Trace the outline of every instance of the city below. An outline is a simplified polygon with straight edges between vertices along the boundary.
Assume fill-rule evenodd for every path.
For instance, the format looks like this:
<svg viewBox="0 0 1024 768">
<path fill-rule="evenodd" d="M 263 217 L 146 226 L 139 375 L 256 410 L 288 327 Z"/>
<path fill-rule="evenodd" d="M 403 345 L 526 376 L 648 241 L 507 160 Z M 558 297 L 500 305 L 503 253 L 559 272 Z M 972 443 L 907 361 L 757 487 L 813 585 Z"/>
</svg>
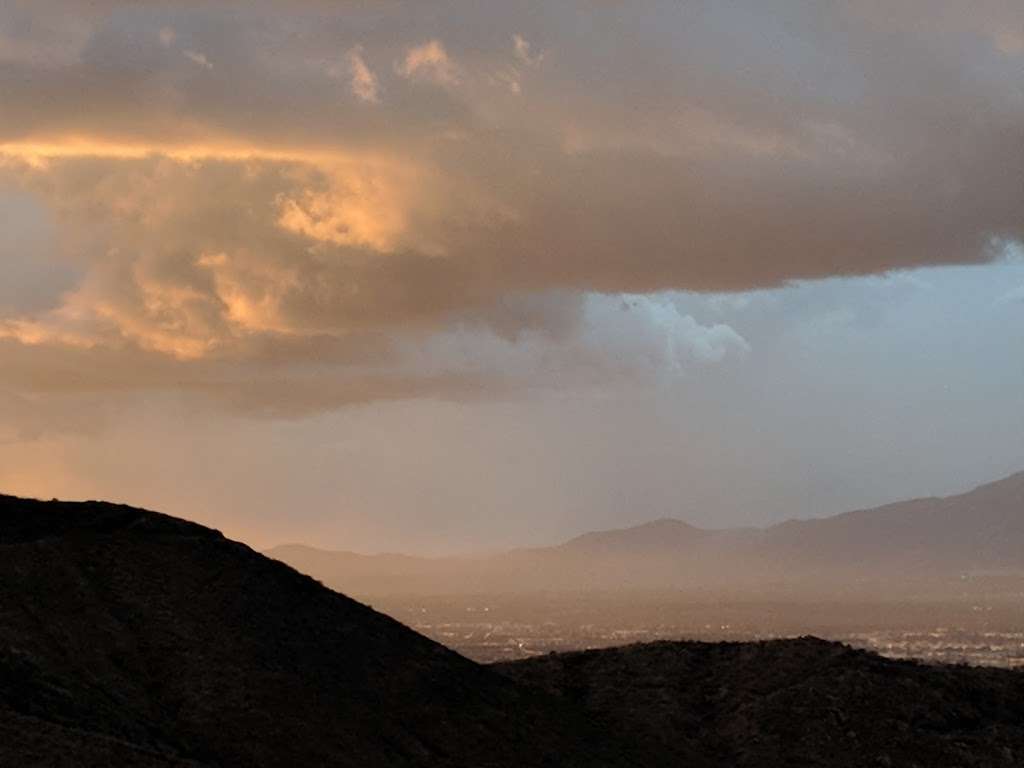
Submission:
<svg viewBox="0 0 1024 768">
<path fill-rule="evenodd" d="M 375 600 L 373 605 L 420 632 L 474 660 L 482 662 L 521 659 L 548 653 L 662 640 L 747 641 L 811 635 L 839 641 L 893 658 L 912 658 L 931 662 L 1024 668 L 1024 600 L 1001 599 L 990 603 L 956 602 L 917 604 L 900 602 L 868 604 L 784 603 L 702 604 L 662 595 L 597 597 L 552 595 L 543 597 L 511 596 L 507 597 L 387 598 Z"/>
</svg>

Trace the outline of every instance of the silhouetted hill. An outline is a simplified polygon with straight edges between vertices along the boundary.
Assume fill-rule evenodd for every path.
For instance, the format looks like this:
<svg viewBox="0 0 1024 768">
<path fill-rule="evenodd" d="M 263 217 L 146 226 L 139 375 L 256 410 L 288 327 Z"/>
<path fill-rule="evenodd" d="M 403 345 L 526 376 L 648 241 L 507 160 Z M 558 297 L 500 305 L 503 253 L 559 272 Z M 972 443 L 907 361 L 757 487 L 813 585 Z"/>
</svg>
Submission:
<svg viewBox="0 0 1024 768">
<path fill-rule="evenodd" d="M 962 766 L 984 768 L 1024 765 L 1024 673 L 964 667 L 939 667 L 885 659 L 840 644 L 809 638 L 755 643 L 662 642 L 609 649 L 550 655 L 495 665 L 504 674 L 582 707 L 608 731 L 630 734 L 639 750 L 660 756 L 661 764 L 700 767 L 821 766 L 831 768 Z"/>
<path fill-rule="evenodd" d="M 895 662 L 814 639 L 742 644 L 667 643 L 540 657 L 524 663 L 479 666 L 358 603 L 203 526 L 150 512 L 102 503 L 45 503 L 0 496 L 0 766 L 208 768 L 214 766 L 616 766 L 1018 766 L 1024 753 L 1024 674 L 1007 670 L 931 667 Z"/>
<path fill-rule="evenodd" d="M 601 765 L 600 742 L 581 719 L 356 602 L 207 528 L 151 512 L 100 503 L 45 503 L 0 496 L 0 765 L 236 766 L 513 765 Z"/>
<path fill-rule="evenodd" d="M 488 557 L 436 558 L 327 552 L 295 544 L 267 552 L 335 587 L 359 595 L 489 593 L 517 593 L 550 590 L 672 589 L 760 597 L 871 598 L 877 595 L 946 597 L 974 589 L 989 590 L 992 582 L 976 583 L 970 577 L 997 572 L 1010 577 L 1014 592 L 1024 588 L 1024 472 L 953 497 L 917 499 L 820 519 L 789 521 L 763 529 L 704 530 L 675 519 L 664 519 L 629 528 L 588 533 L 557 546 L 516 550 Z"/>
</svg>

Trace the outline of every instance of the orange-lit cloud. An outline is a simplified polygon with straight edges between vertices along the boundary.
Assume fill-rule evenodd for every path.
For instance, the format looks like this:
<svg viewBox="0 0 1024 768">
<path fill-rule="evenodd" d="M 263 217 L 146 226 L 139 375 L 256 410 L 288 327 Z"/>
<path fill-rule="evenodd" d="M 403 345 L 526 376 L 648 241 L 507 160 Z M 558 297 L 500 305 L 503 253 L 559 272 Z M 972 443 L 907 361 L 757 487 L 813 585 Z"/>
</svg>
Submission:
<svg viewBox="0 0 1024 768">
<path fill-rule="evenodd" d="M 588 296 L 761 288 L 793 280 L 990 259 L 995 244 L 1021 238 L 1024 117 L 1011 55 L 1022 12 L 994 2 L 981 4 L 970 22 L 946 8 L 926 30 L 916 25 L 920 4 L 904 0 L 883 18 L 867 3 L 805 13 L 785 2 L 772 15 L 753 2 L 697 13 L 681 6 L 624 19 L 612 7 L 568 4 L 538 15 L 488 3 L 454 23 L 418 6 L 379 11 L 312 2 L 234 9 L 217 3 L 184 5 L 173 15 L 143 3 L 134 13 L 114 1 L 79 10 L 72 4 L 17 4 L 37 39 L 22 42 L 1 35 L 0 181 L 40 202 L 55 222 L 54 260 L 69 276 L 45 306 L 0 306 L 0 338 L 43 352 L 90 350 L 163 357 L 171 364 L 315 365 L 331 344 L 376 347 L 372 371 L 347 355 L 330 362 L 380 385 L 390 375 L 412 392 L 417 376 L 440 381 L 461 363 L 424 375 L 416 344 L 449 344 L 466 327 L 488 339 L 489 369 L 473 368 L 473 380 L 522 382 L 534 369 L 515 346 L 539 333 L 577 368 L 609 367 L 586 340 Z M 712 324 L 647 309 L 645 329 L 627 334 L 628 343 L 647 352 L 616 357 L 680 367 L 743 354 L 744 339 Z M 969 79 L 961 65 L 967 50 L 980 62 Z M 667 335 L 684 353 L 663 355 Z"/>
<path fill-rule="evenodd" d="M 376 104 L 380 102 L 379 85 L 378 78 L 368 66 L 363 56 L 361 46 L 356 45 L 346 55 L 352 93 L 363 101 Z"/>
<path fill-rule="evenodd" d="M 402 60 L 395 65 L 396 72 L 405 78 L 421 78 L 428 79 L 443 85 L 455 85 L 459 80 L 458 70 L 456 65 L 441 42 L 437 39 L 433 39 L 419 45 L 409 48 Z"/>
</svg>

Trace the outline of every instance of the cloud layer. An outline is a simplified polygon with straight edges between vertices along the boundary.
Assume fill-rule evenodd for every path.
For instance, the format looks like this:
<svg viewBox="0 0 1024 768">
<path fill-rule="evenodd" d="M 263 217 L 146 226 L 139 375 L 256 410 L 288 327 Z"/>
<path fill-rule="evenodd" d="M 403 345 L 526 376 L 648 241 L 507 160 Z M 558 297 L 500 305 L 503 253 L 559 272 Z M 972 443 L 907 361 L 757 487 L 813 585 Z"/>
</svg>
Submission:
<svg viewBox="0 0 1024 768">
<path fill-rule="evenodd" d="M 112 366 L 102 386 L 232 390 L 234 399 L 285 413 L 378 397 L 501 395 L 522 386 L 587 381 L 655 367 L 678 372 L 744 355 L 749 342 L 726 325 L 703 325 L 648 295 L 666 291 L 749 290 L 804 279 L 986 260 L 1024 234 L 1024 95 L 1021 85 L 1023 9 L 1015 3 L 856 2 L 825 6 L 751 2 L 650 4 L 641 12 L 616 3 L 523 4 L 344 6 L 328 3 L 105 3 L 15 2 L 0 12 L 0 183 L 42 211 L 52 229 L 45 276 L 28 274 L 22 252 L 0 265 L 2 281 L 35 287 L 33 300 L 0 297 L 1 384 L 24 396 L 15 371 L 46 370 L 60 359 L 82 391 L 102 385 L 83 369 L 104 354 Z M 471 334 L 478 363 L 467 369 L 464 351 L 427 357 L 416 349 L 449 350 Z"/>
</svg>

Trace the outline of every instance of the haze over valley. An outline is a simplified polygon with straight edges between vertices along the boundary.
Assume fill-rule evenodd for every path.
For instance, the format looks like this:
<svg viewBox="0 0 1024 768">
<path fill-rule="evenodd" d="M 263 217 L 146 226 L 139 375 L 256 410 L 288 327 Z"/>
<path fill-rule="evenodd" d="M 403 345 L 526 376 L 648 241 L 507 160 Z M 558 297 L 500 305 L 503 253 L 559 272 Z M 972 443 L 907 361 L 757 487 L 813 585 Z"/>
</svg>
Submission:
<svg viewBox="0 0 1024 768">
<path fill-rule="evenodd" d="M 663 519 L 624 529 L 586 533 L 556 546 L 518 550 L 478 557 L 430 558 L 402 555 L 368 555 L 326 551 L 303 545 L 282 545 L 266 552 L 338 588 L 357 595 L 486 593 L 669 590 L 696 595 L 734 594 L 755 598 L 778 596 L 825 599 L 861 599 L 879 596 L 931 598 L 967 594 L 1011 594 L 1015 578 L 1024 576 L 1024 480 L 1023 472 L 953 497 L 918 499 L 826 518 L 788 521 L 763 529 L 702 529 L 678 519 Z"/>
<path fill-rule="evenodd" d="M 369 601 L 387 613 L 474 658 L 489 661 L 640 640 L 688 638 L 743 640 L 811 634 L 838 639 L 895 656 L 1013 666 L 1024 666 L 1024 476 L 1023 472 L 955 496 L 912 500 L 821 519 L 788 521 L 766 529 L 704 530 L 675 519 L 658 520 L 632 528 L 584 534 L 560 545 L 476 557 L 440 558 L 331 552 L 300 545 L 282 545 L 266 552 L 334 588 Z"/>
</svg>

